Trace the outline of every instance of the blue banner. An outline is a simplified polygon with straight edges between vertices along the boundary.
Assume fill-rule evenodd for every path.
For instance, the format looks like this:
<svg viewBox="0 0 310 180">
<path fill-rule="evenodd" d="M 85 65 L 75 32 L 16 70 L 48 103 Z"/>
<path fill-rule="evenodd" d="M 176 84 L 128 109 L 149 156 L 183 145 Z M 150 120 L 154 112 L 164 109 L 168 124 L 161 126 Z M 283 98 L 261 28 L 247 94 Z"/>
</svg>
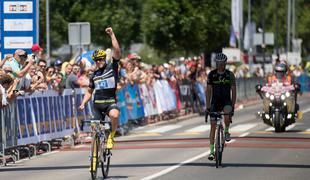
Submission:
<svg viewBox="0 0 310 180">
<path fill-rule="evenodd" d="M 139 95 L 139 91 L 138 86 L 137 84 L 131 85 L 130 84 L 125 87 L 126 109 L 127 107 L 127 117 L 129 120 L 138 119 L 142 117 L 144 117 L 144 113 L 143 104 L 141 99 Z"/>
<path fill-rule="evenodd" d="M 120 109 L 120 113 L 119 124 L 122 125 L 126 124 L 128 120 L 127 117 L 126 101 L 125 100 L 125 91 L 126 90 L 122 89 L 118 91 L 116 95 L 117 95 L 117 104 Z"/>
<path fill-rule="evenodd" d="M 310 90 L 310 77 L 305 73 L 304 73 L 299 77 L 299 81 L 301 86 L 301 92 L 309 92 Z"/>
<path fill-rule="evenodd" d="M 18 132 L 20 132 L 18 136 L 18 139 L 23 138 L 29 137 L 28 136 L 28 134 L 26 128 L 26 126 L 27 122 L 26 124 L 25 110 L 24 99 L 18 99 L 17 102 L 17 108 L 18 108 L 17 110 L 19 122 L 19 127 L 20 131 Z"/>
<path fill-rule="evenodd" d="M 195 87 L 197 94 L 199 98 L 200 103 L 204 106 L 206 106 L 206 99 L 204 87 L 200 82 L 195 82 Z"/>
</svg>

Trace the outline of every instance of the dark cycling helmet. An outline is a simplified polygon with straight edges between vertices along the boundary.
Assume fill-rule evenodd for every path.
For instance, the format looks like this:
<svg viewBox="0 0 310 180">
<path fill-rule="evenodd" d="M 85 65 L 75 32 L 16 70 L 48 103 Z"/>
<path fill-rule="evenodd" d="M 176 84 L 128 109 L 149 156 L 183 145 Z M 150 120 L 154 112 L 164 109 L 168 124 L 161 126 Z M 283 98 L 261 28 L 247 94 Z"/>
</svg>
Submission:
<svg viewBox="0 0 310 180">
<path fill-rule="evenodd" d="M 97 50 L 95 50 L 92 56 L 92 59 L 95 61 L 98 59 L 104 58 L 105 60 L 106 56 L 106 51 L 99 49 Z"/>
<path fill-rule="evenodd" d="M 219 63 L 221 62 L 226 63 L 227 61 L 227 56 L 226 55 L 222 53 L 218 53 L 217 55 L 216 53 L 215 60 L 218 64 Z"/>
<path fill-rule="evenodd" d="M 62 65 L 62 61 L 59 59 L 58 59 L 54 62 L 54 66 L 58 66 Z"/>
</svg>

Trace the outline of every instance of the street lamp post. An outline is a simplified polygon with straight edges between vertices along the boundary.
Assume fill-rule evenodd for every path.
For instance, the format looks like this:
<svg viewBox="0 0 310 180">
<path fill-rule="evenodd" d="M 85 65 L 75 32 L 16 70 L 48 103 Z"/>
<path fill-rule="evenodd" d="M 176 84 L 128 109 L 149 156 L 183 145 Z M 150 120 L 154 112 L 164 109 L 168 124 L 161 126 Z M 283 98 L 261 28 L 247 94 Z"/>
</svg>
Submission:
<svg viewBox="0 0 310 180">
<path fill-rule="evenodd" d="M 265 4 L 265 0 L 262 0 L 261 3 L 262 19 L 262 47 L 261 45 L 262 49 L 263 61 L 262 66 L 263 70 L 263 74 L 265 77 L 265 46 L 266 48 L 265 41 L 265 10 L 264 12 Z"/>
<path fill-rule="evenodd" d="M 252 43 L 253 45 L 253 32 L 251 20 L 251 0 L 248 0 L 248 20 L 249 36 L 249 48 L 248 52 L 249 58 L 249 67 L 251 73 L 251 71 L 253 62 L 252 47 L 253 49 Z"/>
<path fill-rule="evenodd" d="M 46 51 L 47 49 L 46 55 L 47 53 L 46 58 L 47 63 L 50 67 L 50 33 L 49 24 L 50 26 L 49 21 L 49 0 L 46 0 Z"/>
</svg>

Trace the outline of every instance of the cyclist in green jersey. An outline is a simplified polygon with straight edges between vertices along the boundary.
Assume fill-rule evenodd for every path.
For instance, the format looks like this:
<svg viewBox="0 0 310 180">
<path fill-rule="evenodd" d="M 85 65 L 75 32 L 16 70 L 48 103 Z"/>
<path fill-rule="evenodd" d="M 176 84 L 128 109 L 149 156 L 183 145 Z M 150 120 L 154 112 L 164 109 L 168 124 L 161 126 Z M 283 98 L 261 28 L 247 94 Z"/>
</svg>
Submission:
<svg viewBox="0 0 310 180">
<path fill-rule="evenodd" d="M 219 52 L 215 58 L 217 68 L 211 71 L 208 75 L 206 95 L 207 104 L 206 117 L 206 123 L 209 112 L 219 112 L 223 111 L 228 114 L 230 112 L 225 112 L 227 108 L 223 108 L 229 106 L 227 109 L 232 109 L 231 115 L 232 116 L 226 115 L 224 116 L 225 126 L 224 132 L 225 134 L 225 139 L 227 142 L 231 140 L 229 131 L 229 127 L 231 122 L 231 117 L 233 116 L 235 101 L 236 103 L 236 85 L 235 78 L 234 74 L 230 71 L 226 69 L 227 58 L 225 54 Z M 210 137 L 210 154 L 208 158 L 210 160 L 214 160 L 214 141 L 216 128 L 216 124 L 215 119 L 213 114 L 210 117 L 211 124 Z"/>
</svg>

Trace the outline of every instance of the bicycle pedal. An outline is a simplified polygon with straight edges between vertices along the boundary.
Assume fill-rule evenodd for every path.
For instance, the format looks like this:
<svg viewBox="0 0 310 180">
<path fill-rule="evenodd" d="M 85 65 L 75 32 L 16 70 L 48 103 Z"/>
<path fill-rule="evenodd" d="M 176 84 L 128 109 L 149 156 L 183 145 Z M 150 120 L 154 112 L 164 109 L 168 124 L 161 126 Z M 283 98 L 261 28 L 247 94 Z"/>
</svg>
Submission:
<svg viewBox="0 0 310 180">
<path fill-rule="evenodd" d="M 112 157 L 112 153 L 110 151 L 106 156 L 108 157 Z"/>
</svg>

